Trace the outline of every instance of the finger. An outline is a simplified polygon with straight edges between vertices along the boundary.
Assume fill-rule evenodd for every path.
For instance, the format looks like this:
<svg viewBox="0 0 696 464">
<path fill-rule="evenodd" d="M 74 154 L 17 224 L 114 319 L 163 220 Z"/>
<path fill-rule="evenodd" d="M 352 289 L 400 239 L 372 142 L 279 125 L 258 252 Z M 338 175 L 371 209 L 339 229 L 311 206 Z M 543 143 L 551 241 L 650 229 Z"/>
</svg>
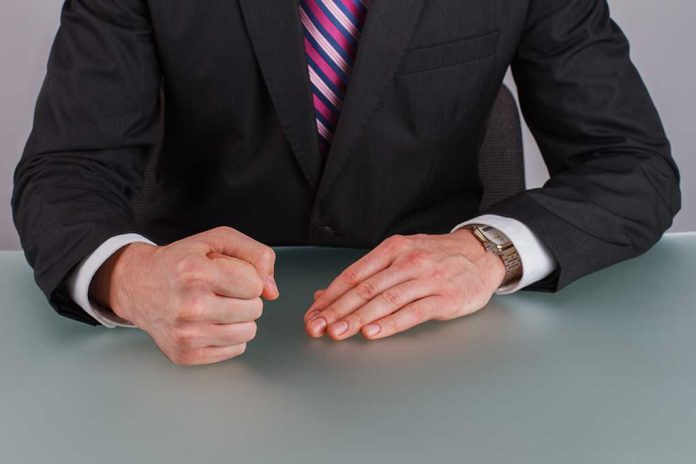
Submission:
<svg viewBox="0 0 696 464">
<path fill-rule="evenodd" d="M 350 289 L 327 307 L 319 312 L 308 313 L 307 330 L 310 335 L 316 337 L 322 336 L 326 328 L 341 319 L 360 308 L 386 290 L 410 279 L 416 277 L 414 268 L 403 268 L 397 269 L 393 265 L 367 279 Z M 345 323 L 335 328 L 338 334 L 345 329 Z"/>
<path fill-rule="evenodd" d="M 250 342 L 255 338 L 257 331 L 257 325 L 253 322 L 243 322 L 245 323 L 227 324 L 216 324 L 206 327 L 205 347 L 222 347 L 242 344 Z"/>
<path fill-rule="evenodd" d="M 236 345 L 249 342 L 254 339 L 256 335 L 257 327 L 253 321 L 233 324 L 213 324 L 205 323 L 191 324 L 175 331 L 170 334 L 170 344 L 166 345 L 171 347 L 173 351 L 185 354 L 197 351 L 204 348 L 211 347 L 222 347 Z"/>
<path fill-rule="evenodd" d="M 209 265 L 205 277 L 212 291 L 219 295 L 233 298 L 248 299 L 255 299 L 262 295 L 264 288 L 264 283 L 255 268 L 247 262 L 239 259 L 219 254 L 210 255 Z"/>
<path fill-rule="evenodd" d="M 186 366 L 205 365 L 212 364 L 228 360 L 239 356 L 245 352 L 247 347 L 246 343 L 242 344 L 222 347 L 208 347 L 196 350 L 173 355 L 167 355 L 171 361 L 178 365 Z"/>
<path fill-rule="evenodd" d="M 347 291 L 366 279 L 388 267 L 393 261 L 395 257 L 393 254 L 393 245 L 394 239 L 388 239 L 366 255 L 345 269 L 325 290 L 317 299 L 308 310 L 307 314 L 313 313 L 314 311 L 323 309 L 337 299 Z"/>
<path fill-rule="evenodd" d="M 263 302 L 260 298 L 252 299 L 237 299 L 213 295 L 205 301 L 205 315 L 198 321 L 216 324 L 231 324 L 248 322 L 252 322 L 260 318 L 263 312 Z"/>
<path fill-rule="evenodd" d="M 400 310 L 388 316 L 366 326 L 362 328 L 362 333 L 364 337 L 371 340 L 381 339 L 407 330 L 432 319 L 435 311 L 445 303 L 444 298 L 440 297 L 427 297 L 408 304 Z"/>
<path fill-rule="evenodd" d="M 242 355 L 247 350 L 247 343 L 242 344 L 222 347 L 210 347 L 203 349 L 203 355 L 205 359 L 205 364 L 212 364 L 228 360 Z"/>
<path fill-rule="evenodd" d="M 305 315 L 304 318 L 305 322 L 314 318 L 318 315 L 320 311 L 318 310 L 308 310 Z M 313 295 L 313 302 L 317 300 L 321 295 L 321 294 L 325 292 L 325 289 L 319 289 L 321 290 L 316 290 Z"/>
<path fill-rule="evenodd" d="M 264 297 L 270 299 L 276 299 L 279 294 L 274 278 L 275 253 L 271 248 L 234 229 L 227 227 L 218 227 L 218 228 L 193 236 L 210 246 L 208 252 L 217 252 L 225 255 L 243 260 L 254 266 L 264 282 Z"/>
<path fill-rule="evenodd" d="M 371 323 L 395 313 L 415 301 L 434 295 L 437 289 L 436 283 L 431 280 L 418 279 L 407 281 L 387 289 L 361 307 L 344 318 L 330 325 L 326 331 L 334 340 L 342 340 L 357 334 L 364 327 Z"/>
<path fill-rule="evenodd" d="M 342 271 L 320 295 L 307 312 L 309 313 L 315 310 L 324 308 L 336 300 L 347 291 L 359 283 L 378 272 L 383 270 L 389 266 L 392 261 L 391 257 L 378 247 Z"/>
</svg>

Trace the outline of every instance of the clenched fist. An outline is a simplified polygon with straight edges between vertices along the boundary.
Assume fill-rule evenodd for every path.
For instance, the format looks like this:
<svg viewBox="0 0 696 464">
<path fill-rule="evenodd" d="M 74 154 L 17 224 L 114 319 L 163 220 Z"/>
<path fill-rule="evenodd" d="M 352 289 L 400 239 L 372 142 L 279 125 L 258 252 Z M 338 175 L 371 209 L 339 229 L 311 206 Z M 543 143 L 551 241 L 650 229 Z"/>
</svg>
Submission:
<svg viewBox="0 0 696 464">
<path fill-rule="evenodd" d="M 90 287 L 90 297 L 97 303 L 110 308 L 120 317 L 132 323 L 149 334 L 160 348 L 174 363 L 184 365 L 209 364 L 229 359 L 244 353 L 247 344 L 256 336 L 256 320 L 261 316 L 263 307 L 262 297 L 271 300 L 278 298 L 279 293 L 274 280 L 275 255 L 272 249 L 231 228 L 222 227 L 178 241 L 167 246 L 157 247 L 145 244 L 133 244 L 123 248 L 106 262 L 96 274 Z"/>
</svg>

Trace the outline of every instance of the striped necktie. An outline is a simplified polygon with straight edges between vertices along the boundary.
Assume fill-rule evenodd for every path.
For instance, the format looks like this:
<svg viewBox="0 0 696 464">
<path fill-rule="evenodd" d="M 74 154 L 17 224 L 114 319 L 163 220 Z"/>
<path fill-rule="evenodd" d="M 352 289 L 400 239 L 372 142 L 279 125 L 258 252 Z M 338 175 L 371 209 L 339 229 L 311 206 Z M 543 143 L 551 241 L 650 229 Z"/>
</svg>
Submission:
<svg viewBox="0 0 696 464">
<path fill-rule="evenodd" d="M 300 0 L 299 13 L 304 30 L 304 44 L 307 56 L 309 74 L 313 96 L 315 115 L 321 154 L 327 155 L 331 146 L 346 92 L 367 12 L 368 0 Z"/>
</svg>

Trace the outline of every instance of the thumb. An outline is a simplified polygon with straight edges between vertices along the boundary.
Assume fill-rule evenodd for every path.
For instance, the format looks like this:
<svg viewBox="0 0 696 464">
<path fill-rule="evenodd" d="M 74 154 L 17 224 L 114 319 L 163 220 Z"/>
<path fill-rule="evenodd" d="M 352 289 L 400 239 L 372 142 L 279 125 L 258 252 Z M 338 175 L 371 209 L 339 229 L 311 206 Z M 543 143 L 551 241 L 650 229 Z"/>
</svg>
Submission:
<svg viewBox="0 0 696 464">
<path fill-rule="evenodd" d="M 274 275 L 272 273 L 266 277 L 264 284 L 264 290 L 262 294 L 262 297 L 268 300 L 272 301 L 277 299 L 280 295 Z"/>
<path fill-rule="evenodd" d="M 262 295 L 262 297 L 268 300 L 276 300 L 279 296 L 279 291 L 274 277 L 275 269 L 275 260 L 276 256 L 274 251 L 269 247 L 262 245 L 262 247 L 255 251 L 257 252 L 248 258 L 248 262 L 255 266 L 264 283 L 264 289 Z"/>
</svg>

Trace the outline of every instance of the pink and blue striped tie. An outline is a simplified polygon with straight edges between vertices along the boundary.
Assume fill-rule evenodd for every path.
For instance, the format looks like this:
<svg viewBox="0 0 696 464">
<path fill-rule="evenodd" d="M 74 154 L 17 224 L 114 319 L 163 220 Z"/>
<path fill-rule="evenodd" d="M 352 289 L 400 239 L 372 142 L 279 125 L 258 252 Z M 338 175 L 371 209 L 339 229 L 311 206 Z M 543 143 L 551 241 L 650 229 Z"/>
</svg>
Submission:
<svg viewBox="0 0 696 464">
<path fill-rule="evenodd" d="M 367 12 L 368 0 L 301 0 L 299 8 L 300 18 L 304 28 L 304 43 L 307 56 L 309 75 L 312 89 L 320 150 L 324 156 L 328 154 L 338 122 Z"/>
</svg>

